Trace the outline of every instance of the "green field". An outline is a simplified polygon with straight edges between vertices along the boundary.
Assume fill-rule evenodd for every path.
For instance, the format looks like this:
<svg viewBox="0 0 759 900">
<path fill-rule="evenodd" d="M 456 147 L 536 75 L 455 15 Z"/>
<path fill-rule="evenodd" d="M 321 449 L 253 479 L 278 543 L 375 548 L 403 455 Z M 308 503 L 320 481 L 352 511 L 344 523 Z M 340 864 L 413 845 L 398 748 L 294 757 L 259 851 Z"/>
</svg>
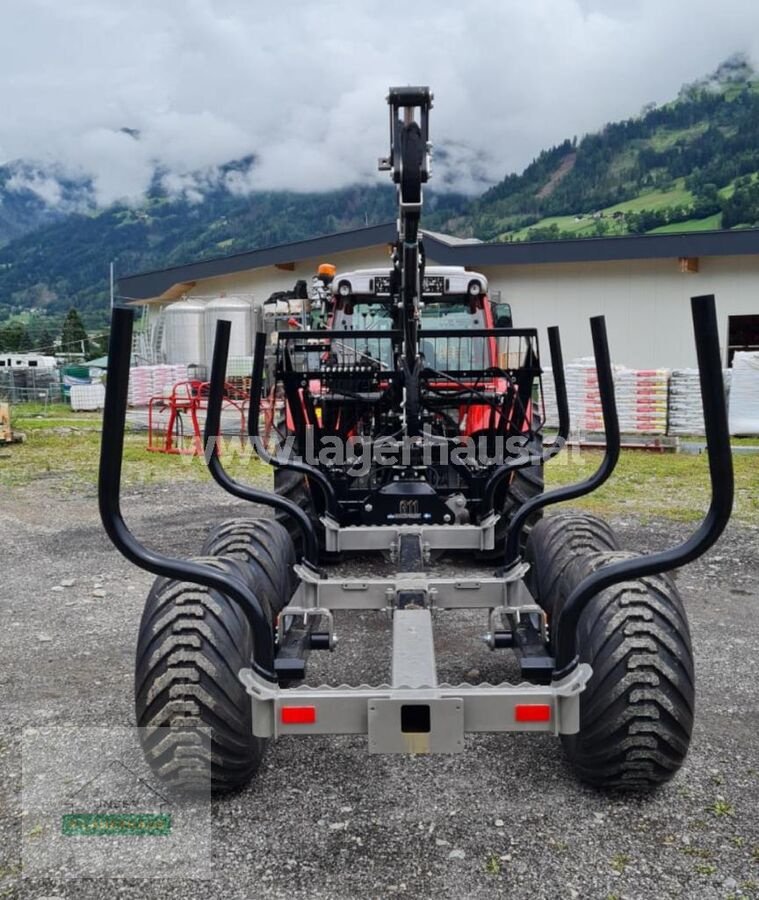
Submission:
<svg viewBox="0 0 759 900">
<path fill-rule="evenodd" d="M 709 504 L 708 457 L 704 454 L 698 455 L 622 450 L 616 470 L 609 481 L 594 493 L 571 504 L 602 516 L 633 515 L 638 519 L 666 518 L 674 521 L 695 522 L 703 516 Z M 759 521 L 759 455 L 737 454 L 733 458 L 735 477 L 735 499 L 733 515 L 736 520 L 756 525 Z M 596 469 L 601 459 L 601 451 L 585 450 L 574 460 L 571 449 L 569 457 L 563 455 L 546 465 L 546 483 L 550 487 L 568 484 L 586 477 Z M 759 445 L 759 438 L 750 440 L 748 444 Z"/>
<path fill-rule="evenodd" d="M 709 126 L 707 122 L 701 122 L 689 128 L 679 129 L 661 129 L 654 134 L 647 140 L 641 143 L 647 144 L 657 151 L 665 150 L 671 147 L 679 141 L 691 141 L 707 131 Z"/>
<path fill-rule="evenodd" d="M 65 404 L 37 408 L 31 404 L 12 407 L 12 428 L 25 436 L 24 442 L 0 447 L 0 488 L 19 487 L 44 481 L 55 491 L 92 494 L 97 480 L 101 427 L 101 413 L 74 412 Z M 127 431 L 124 444 L 123 480 L 126 485 L 160 483 L 168 481 L 208 481 L 210 477 L 202 460 L 188 456 L 170 455 L 146 451 L 147 433 Z M 272 471 L 237 443 L 224 458 L 228 470 L 238 477 L 270 484 Z"/>
<path fill-rule="evenodd" d="M 594 232 L 595 225 L 595 221 L 586 216 L 579 221 L 575 221 L 575 216 L 561 216 L 545 218 L 534 225 L 515 232 L 507 232 L 499 236 L 499 240 L 510 238 L 516 240 L 522 240 L 528 237 L 529 232 L 533 229 L 538 228 L 550 227 L 556 224 L 561 231 L 565 233 L 569 233 L 578 237 L 588 236 Z"/>
<path fill-rule="evenodd" d="M 719 196 L 725 199 L 732 197 L 735 192 L 736 186 L 735 180 L 724 187 L 721 188 L 717 191 Z M 759 173 L 751 173 L 750 179 L 752 182 L 757 180 Z"/>
<path fill-rule="evenodd" d="M 651 230 L 650 234 L 666 234 L 690 232 L 720 229 L 721 225 L 722 213 L 716 213 L 715 215 L 701 219 L 692 219 L 682 222 L 674 223 Z"/>
<path fill-rule="evenodd" d="M 641 195 L 631 200 L 607 208 L 602 211 L 609 216 L 615 212 L 639 212 L 643 210 L 658 210 L 680 205 L 689 206 L 693 201 L 693 194 L 684 188 L 684 179 L 678 179 L 674 182 L 674 186 L 671 190 L 663 191 L 652 191 Z"/>
<path fill-rule="evenodd" d="M 672 189 L 664 191 L 650 191 L 635 198 L 601 210 L 605 217 L 600 220 L 594 219 L 589 215 L 583 215 L 578 222 L 575 216 L 548 217 L 529 227 L 515 232 L 500 234 L 499 239 L 525 240 L 531 230 L 556 225 L 563 233 L 578 237 L 587 237 L 595 234 L 597 223 L 602 222 L 605 227 L 605 234 L 609 236 L 627 234 L 627 229 L 624 220 L 614 220 L 613 216 L 615 212 L 628 213 L 639 212 L 643 210 L 658 210 L 678 206 L 690 206 L 693 202 L 693 194 L 684 188 L 684 179 L 676 179 Z M 669 230 L 676 231 L 701 230 L 691 227 L 686 227 L 664 226 Z M 717 225 L 705 226 L 700 227 L 720 227 Z"/>
<path fill-rule="evenodd" d="M 732 100 L 740 94 L 745 87 L 743 83 L 739 82 L 725 87 L 724 92 L 727 99 Z M 759 93 L 759 81 L 752 81 L 748 83 L 751 91 L 755 93 Z"/>
</svg>

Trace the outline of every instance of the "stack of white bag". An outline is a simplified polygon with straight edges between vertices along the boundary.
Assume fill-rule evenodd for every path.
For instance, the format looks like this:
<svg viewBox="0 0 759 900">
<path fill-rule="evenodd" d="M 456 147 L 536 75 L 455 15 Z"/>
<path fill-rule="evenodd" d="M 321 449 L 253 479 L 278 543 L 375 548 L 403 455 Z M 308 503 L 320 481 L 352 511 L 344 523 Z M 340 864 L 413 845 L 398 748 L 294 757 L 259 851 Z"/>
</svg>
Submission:
<svg viewBox="0 0 759 900">
<path fill-rule="evenodd" d="M 705 430 L 698 369 L 694 368 L 673 370 L 670 382 L 669 414 L 668 435 L 703 435 Z M 725 369 L 722 374 L 726 393 L 730 390 L 732 369 Z"/>
<path fill-rule="evenodd" d="M 669 370 L 665 369 L 649 370 L 637 370 L 621 368 L 615 371 L 614 378 L 617 407 L 621 433 L 665 434 L 667 429 L 667 413 Z"/>
<path fill-rule="evenodd" d="M 134 407 L 141 407 L 147 405 L 152 395 L 152 367 L 147 366 L 131 367 L 128 389 L 128 405 Z"/>
<path fill-rule="evenodd" d="M 620 432 L 627 433 L 665 434 L 667 426 L 667 405 L 669 370 L 634 370 L 619 366 L 613 366 L 613 374 Z M 596 370 L 594 360 L 589 358 L 572 361 L 566 368 L 567 391 L 573 430 L 584 432 L 601 432 L 605 430 Z"/>
<path fill-rule="evenodd" d="M 759 352 L 736 352 L 733 359 L 732 375 L 729 408 L 729 426 L 731 435 L 759 435 Z"/>
<path fill-rule="evenodd" d="M 166 396 L 170 394 L 175 384 L 188 380 L 188 371 L 186 365 L 158 365 L 134 367 L 130 369 L 130 375 L 128 393 L 128 404 L 133 407 L 147 406 L 152 396 Z"/>
<path fill-rule="evenodd" d="M 615 365 L 613 372 L 620 429 L 623 433 L 665 434 L 667 429 L 667 411 L 669 370 L 634 370 Z M 564 368 L 572 431 L 573 434 L 604 431 L 603 417 L 595 363 L 592 358 L 575 359 Z M 559 424 L 552 370 L 546 369 L 543 376 L 543 391 L 547 427 L 554 428 Z"/>
<path fill-rule="evenodd" d="M 174 377 L 174 366 L 166 365 L 157 365 L 152 367 L 152 391 L 154 396 L 161 396 L 169 394 L 175 382 Z"/>
<path fill-rule="evenodd" d="M 593 359 L 576 360 L 565 366 L 565 377 L 572 432 L 585 431 L 603 431 L 603 422 L 597 376 Z M 545 368 L 542 377 L 543 399 L 545 410 L 545 424 L 548 429 L 558 428 L 558 410 L 552 368 Z"/>
<path fill-rule="evenodd" d="M 597 374 L 594 360 L 590 358 L 575 359 L 565 367 L 565 377 L 572 432 L 602 432 L 604 429 Z"/>
<path fill-rule="evenodd" d="M 594 361 L 590 357 L 573 361 L 565 366 L 565 378 L 572 433 L 580 431 L 603 431 L 603 425 L 597 377 Z M 545 368 L 542 376 L 543 398 L 546 419 L 545 424 L 550 430 L 558 426 L 558 410 L 552 369 Z"/>
<path fill-rule="evenodd" d="M 698 369 L 692 368 L 673 370 L 670 385 L 669 422 L 669 435 L 695 435 L 704 433 L 704 425 Z"/>
</svg>

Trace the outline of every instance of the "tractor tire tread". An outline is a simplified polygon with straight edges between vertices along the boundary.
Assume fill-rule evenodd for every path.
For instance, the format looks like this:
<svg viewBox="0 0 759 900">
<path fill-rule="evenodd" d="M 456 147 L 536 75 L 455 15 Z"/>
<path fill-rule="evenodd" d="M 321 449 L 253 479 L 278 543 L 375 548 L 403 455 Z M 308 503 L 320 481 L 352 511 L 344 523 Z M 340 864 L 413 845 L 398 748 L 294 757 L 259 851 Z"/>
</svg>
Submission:
<svg viewBox="0 0 759 900">
<path fill-rule="evenodd" d="M 544 518 L 531 530 L 525 549 L 525 557 L 531 567 L 528 576 L 528 586 L 544 610 L 556 620 L 566 598 L 568 585 L 566 578 L 567 567 L 580 555 L 619 550 L 618 538 L 608 523 L 594 515 L 566 512 Z"/>
<path fill-rule="evenodd" d="M 237 790 L 246 785 L 260 765 L 265 742 L 253 736 L 250 699 L 238 678 L 239 670 L 250 665 L 254 646 L 249 623 L 236 604 L 218 591 L 193 584 L 158 577 L 148 595 L 139 630 L 135 676 L 135 703 L 141 743 L 148 763 L 164 785 L 179 792 L 222 793 Z M 233 560 L 203 560 L 251 583 L 246 564 Z M 267 601 L 258 597 L 265 609 Z"/>
<path fill-rule="evenodd" d="M 695 695 L 693 658 L 686 613 L 674 582 L 664 574 L 618 584 L 597 595 L 581 615 L 578 627 L 578 645 L 581 661 L 589 663 L 594 672 L 580 699 L 580 733 L 561 736 L 568 758 L 583 781 L 599 788 L 642 792 L 649 791 L 672 778 L 682 764 L 687 753 L 693 725 Z M 579 555 L 566 569 L 567 592 L 600 566 L 636 556 L 622 551 Z"/>
</svg>

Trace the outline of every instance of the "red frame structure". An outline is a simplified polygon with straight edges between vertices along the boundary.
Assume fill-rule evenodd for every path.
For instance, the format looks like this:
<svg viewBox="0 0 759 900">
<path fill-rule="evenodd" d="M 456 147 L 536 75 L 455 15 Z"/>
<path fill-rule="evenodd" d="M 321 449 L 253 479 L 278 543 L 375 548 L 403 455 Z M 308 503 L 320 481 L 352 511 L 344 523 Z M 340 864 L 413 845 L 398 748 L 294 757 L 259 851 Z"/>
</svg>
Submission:
<svg viewBox="0 0 759 900">
<path fill-rule="evenodd" d="M 159 395 L 151 397 L 148 406 L 148 444 L 146 449 L 150 451 L 178 455 L 203 455 L 203 449 L 199 413 L 208 410 L 209 383 L 196 380 L 177 382 L 168 396 Z M 240 435 L 246 434 L 245 401 L 244 391 L 226 381 L 224 388 L 224 396 L 222 408 L 234 408 L 240 416 Z M 175 429 L 183 413 L 187 415 L 192 425 L 192 447 L 182 446 L 175 442 Z M 168 415 L 165 428 L 161 428 L 158 419 L 160 414 L 167 411 Z"/>
</svg>

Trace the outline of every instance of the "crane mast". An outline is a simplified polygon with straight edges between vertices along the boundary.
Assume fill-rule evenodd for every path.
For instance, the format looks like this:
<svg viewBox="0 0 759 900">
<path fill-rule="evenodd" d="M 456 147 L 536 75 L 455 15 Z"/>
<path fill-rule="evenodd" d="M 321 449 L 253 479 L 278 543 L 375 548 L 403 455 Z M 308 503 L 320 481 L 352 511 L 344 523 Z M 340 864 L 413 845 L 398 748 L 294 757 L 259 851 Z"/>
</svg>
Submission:
<svg viewBox="0 0 759 900">
<path fill-rule="evenodd" d="M 391 87 L 387 98 L 390 116 L 390 155 L 379 160 L 379 170 L 388 171 L 397 187 L 398 201 L 397 239 L 393 255 L 393 269 L 391 281 L 391 292 L 403 335 L 401 366 L 404 374 L 404 411 L 408 433 L 413 436 L 421 433 L 419 397 L 419 377 L 421 365 L 418 346 L 421 289 L 424 269 L 424 250 L 419 226 L 423 201 L 423 185 L 429 180 L 430 170 L 429 114 L 434 96 L 428 87 Z"/>
</svg>

